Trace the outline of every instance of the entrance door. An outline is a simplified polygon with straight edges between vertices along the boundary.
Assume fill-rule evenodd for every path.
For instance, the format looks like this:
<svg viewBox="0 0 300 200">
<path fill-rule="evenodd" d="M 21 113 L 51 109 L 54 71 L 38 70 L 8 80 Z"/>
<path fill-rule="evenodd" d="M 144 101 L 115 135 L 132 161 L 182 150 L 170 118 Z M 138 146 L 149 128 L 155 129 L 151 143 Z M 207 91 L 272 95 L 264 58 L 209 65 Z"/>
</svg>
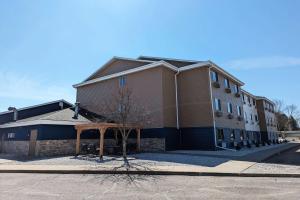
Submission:
<svg viewBox="0 0 300 200">
<path fill-rule="evenodd" d="M 35 128 L 35 130 L 31 130 L 30 136 L 29 149 L 29 156 L 35 156 L 35 151 L 37 136 L 38 132 Z"/>
</svg>

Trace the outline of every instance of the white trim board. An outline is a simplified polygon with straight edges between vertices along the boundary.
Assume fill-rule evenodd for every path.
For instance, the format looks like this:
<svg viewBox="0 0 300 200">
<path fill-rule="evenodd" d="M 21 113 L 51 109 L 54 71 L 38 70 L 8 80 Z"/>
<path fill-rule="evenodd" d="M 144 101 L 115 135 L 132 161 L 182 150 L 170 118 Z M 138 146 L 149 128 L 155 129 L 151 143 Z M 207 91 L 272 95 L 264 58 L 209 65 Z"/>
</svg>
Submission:
<svg viewBox="0 0 300 200">
<path fill-rule="evenodd" d="M 21 127 L 24 126 L 41 125 L 74 125 L 88 123 L 90 122 L 84 121 L 77 121 L 79 122 L 71 121 L 66 121 L 60 120 L 54 121 L 56 120 L 32 120 L 34 121 L 20 122 L 16 122 L 0 125 L 0 129 L 5 128 Z"/>
</svg>

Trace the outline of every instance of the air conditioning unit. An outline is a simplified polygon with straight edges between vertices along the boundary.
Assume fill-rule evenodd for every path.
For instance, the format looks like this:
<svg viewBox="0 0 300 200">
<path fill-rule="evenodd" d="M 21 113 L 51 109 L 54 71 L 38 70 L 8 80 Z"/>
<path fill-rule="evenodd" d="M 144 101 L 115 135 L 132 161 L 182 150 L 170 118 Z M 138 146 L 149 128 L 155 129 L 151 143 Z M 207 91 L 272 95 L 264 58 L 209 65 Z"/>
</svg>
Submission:
<svg viewBox="0 0 300 200">
<path fill-rule="evenodd" d="M 222 142 L 222 147 L 225 148 L 227 147 L 227 143 L 226 142 Z"/>
</svg>

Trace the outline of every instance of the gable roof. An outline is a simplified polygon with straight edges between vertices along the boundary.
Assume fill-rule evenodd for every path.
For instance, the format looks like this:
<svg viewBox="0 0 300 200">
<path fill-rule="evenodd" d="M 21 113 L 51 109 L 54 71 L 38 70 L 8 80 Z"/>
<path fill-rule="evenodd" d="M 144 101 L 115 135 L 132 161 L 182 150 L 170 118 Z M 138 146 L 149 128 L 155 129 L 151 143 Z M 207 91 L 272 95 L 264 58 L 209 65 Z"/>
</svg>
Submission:
<svg viewBox="0 0 300 200">
<path fill-rule="evenodd" d="M 113 57 L 103 65 L 100 67 L 93 73 L 87 78 L 83 81 L 87 81 L 89 80 L 95 75 L 101 71 L 107 68 L 109 65 L 118 60 L 123 61 L 121 60 L 127 61 L 131 61 L 145 63 L 151 63 L 154 61 L 146 60 L 134 59 L 122 57 L 117 57 L 115 56 Z"/>
<path fill-rule="evenodd" d="M 91 84 L 118 77 L 133 73 L 152 68 L 162 66 L 167 68 L 176 72 L 179 72 L 206 66 L 206 67 L 210 67 L 219 72 L 229 77 L 234 81 L 241 85 L 244 85 L 244 83 L 211 61 L 186 61 L 182 60 L 174 59 L 175 62 L 186 62 L 184 63 L 188 65 L 183 65 L 180 67 L 174 66 L 172 63 L 171 65 L 172 59 L 166 58 L 150 57 L 140 56 L 137 61 L 138 61 L 142 62 L 146 60 L 140 60 L 143 59 L 147 59 L 147 58 L 151 59 L 150 63 L 142 66 L 116 73 L 89 80 L 89 78 L 82 82 L 74 85 L 72 86 L 75 88 Z M 112 61 L 115 57 L 114 58 L 104 65 L 103 67 L 107 67 Z M 163 59 L 165 60 L 160 60 L 158 59 Z M 153 61 L 155 60 L 159 60 L 159 61 Z"/>
<path fill-rule="evenodd" d="M 268 102 L 269 103 L 273 104 L 274 106 L 275 103 L 269 99 L 265 97 L 261 96 L 256 96 L 256 99 L 259 100 L 264 100 Z"/>
<path fill-rule="evenodd" d="M 144 56 L 140 56 L 136 59 L 145 60 L 156 61 L 160 61 L 162 60 L 167 62 L 177 67 L 183 67 L 189 65 L 199 63 L 204 61 L 198 61 L 186 60 L 170 58 L 158 57 Z"/>
</svg>

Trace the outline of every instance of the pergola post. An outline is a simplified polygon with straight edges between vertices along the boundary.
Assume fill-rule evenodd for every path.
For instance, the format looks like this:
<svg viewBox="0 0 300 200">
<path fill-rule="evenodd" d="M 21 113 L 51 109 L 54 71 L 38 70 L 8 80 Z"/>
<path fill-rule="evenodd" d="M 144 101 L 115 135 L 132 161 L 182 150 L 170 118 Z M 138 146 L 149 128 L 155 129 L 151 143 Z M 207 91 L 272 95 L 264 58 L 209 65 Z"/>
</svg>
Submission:
<svg viewBox="0 0 300 200">
<path fill-rule="evenodd" d="M 103 160 L 104 144 L 104 136 L 106 129 L 107 128 L 101 128 L 99 129 L 100 133 L 100 144 L 99 142 L 100 146 L 99 151 L 99 156 L 100 160 Z"/>
<path fill-rule="evenodd" d="M 137 152 L 141 151 L 140 150 L 140 129 L 136 129 L 137 133 Z"/>
<path fill-rule="evenodd" d="M 77 129 L 77 133 L 76 148 L 76 156 L 78 156 L 80 152 L 80 137 L 82 130 L 81 129 Z"/>
</svg>

